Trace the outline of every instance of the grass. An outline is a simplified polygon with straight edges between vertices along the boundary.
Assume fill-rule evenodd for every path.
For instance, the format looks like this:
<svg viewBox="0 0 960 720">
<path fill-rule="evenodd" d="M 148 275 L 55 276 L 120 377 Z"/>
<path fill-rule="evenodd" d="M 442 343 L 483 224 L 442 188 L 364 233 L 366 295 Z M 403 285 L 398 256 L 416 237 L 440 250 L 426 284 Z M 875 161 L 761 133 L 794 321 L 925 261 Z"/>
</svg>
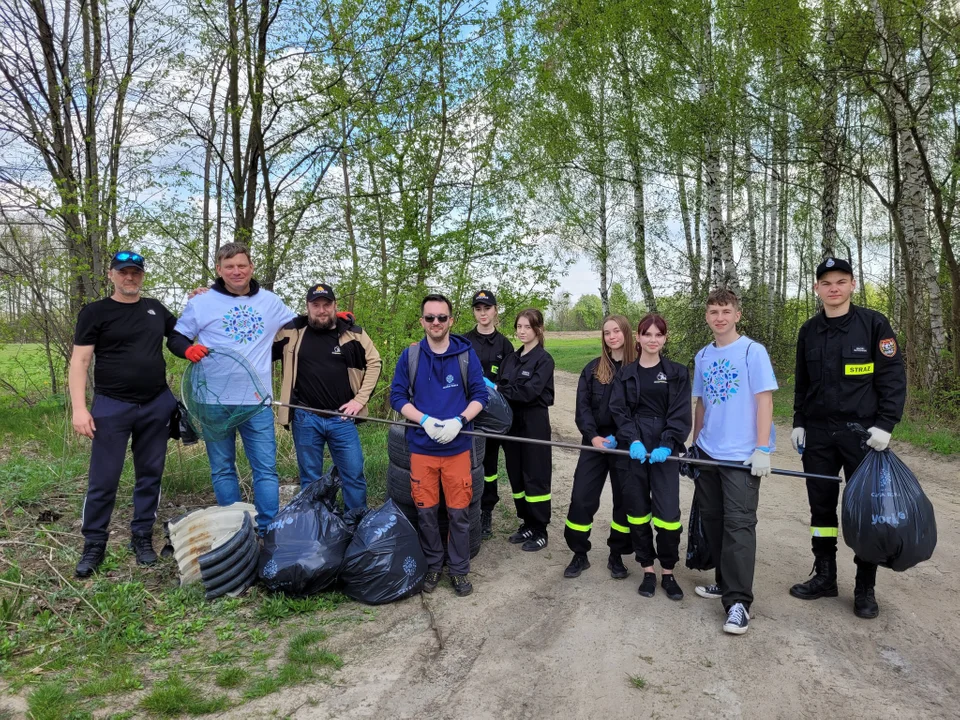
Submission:
<svg viewBox="0 0 960 720">
<path fill-rule="evenodd" d="M 123 666 L 118 670 L 103 677 L 95 678 L 80 686 L 78 694 L 84 697 L 98 697 L 126 691 L 138 690 L 143 688 L 143 677 L 129 666 Z"/>
<path fill-rule="evenodd" d="M 156 683 L 150 693 L 143 698 L 141 705 L 144 709 L 164 717 L 171 717 L 185 714 L 202 715 L 223 711 L 231 705 L 229 699 L 223 695 L 208 698 L 201 687 L 183 680 L 179 675 L 171 674 L 166 680 Z"/>
<path fill-rule="evenodd" d="M 245 668 L 238 666 L 229 666 L 217 672 L 215 680 L 215 684 L 219 687 L 224 688 L 235 688 L 241 686 L 246 680 L 249 673 Z"/>
<path fill-rule="evenodd" d="M 628 680 L 631 686 L 636 689 L 642 690 L 647 687 L 647 681 L 642 676 L 638 675 L 628 675 Z"/>
<path fill-rule="evenodd" d="M 600 339 L 598 333 L 596 338 L 576 339 L 565 338 L 561 339 L 548 338 L 545 347 L 553 358 L 557 369 L 572 373 L 579 374 L 589 361 L 600 355 Z"/>
</svg>

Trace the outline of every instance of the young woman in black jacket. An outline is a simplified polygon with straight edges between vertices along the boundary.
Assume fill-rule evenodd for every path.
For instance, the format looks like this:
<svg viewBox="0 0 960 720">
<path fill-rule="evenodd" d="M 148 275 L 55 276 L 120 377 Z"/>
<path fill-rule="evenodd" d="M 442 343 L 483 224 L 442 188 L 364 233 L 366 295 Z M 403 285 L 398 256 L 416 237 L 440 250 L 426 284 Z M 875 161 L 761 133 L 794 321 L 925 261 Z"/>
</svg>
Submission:
<svg viewBox="0 0 960 720">
<path fill-rule="evenodd" d="M 610 410 L 617 428 L 616 439 L 621 448 L 630 450 L 630 459 L 623 458 L 620 463 L 622 494 L 637 560 L 643 566 L 644 578 L 637 591 L 643 596 L 652 597 L 656 590 L 655 560 L 659 559 L 661 570 L 661 584 L 669 599 L 682 600 L 683 593 L 672 573 L 678 560 L 681 529 L 679 495 L 679 462 L 665 462 L 668 457 L 683 450 L 692 425 L 691 388 L 687 367 L 660 356 L 667 337 L 667 323 L 657 314 L 647 314 L 638 325 L 637 361 L 623 367 L 614 382 L 610 402 Z M 656 551 L 651 526 L 656 527 Z"/>
<path fill-rule="evenodd" d="M 517 437 L 546 440 L 551 440 L 551 433 L 548 408 L 554 403 L 554 359 L 543 349 L 544 325 L 542 313 L 531 307 L 519 313 L 515 322 L 516 337 L 523 345 L 507 357 L 501 366 L 497 382 L 497 388 L 510 405 L 513 412 L 513 423 L 508 434 Z M 521 524 L 517 531 L 508 538 L 512 544 L 521 544 L 524 551 L 539 551 L 548 545 L 547 526 L 550 520 L 551 508 L 552 455 L 551 447 L 510 441 L 504 443 L 506 467 L 517 511 Z"/>
<path fill-rule="evenodd" d="M 564 572 L 565 578 L 575 578 L 590 566 L 587 554 L 591 548 L 590 537 L 594 516 L 600 505 L 600 496 L 609 473 L 613 498 L 613 518 L 607 543 L 610 553 L 607 567 L 615 579 L 625 578 L 628 574 L 621 557 L 632 552 L 630 532 L 621 496 L 621 487 L 618 475 L 617 456 L 585 450 L 580 453 L 574 475 L 571 499 L 563 535 L 574 556 Z M 617 448 L 617 442 L 614 436 L 616 429 L 609 407 L 610 398 L 615 376 L 622 366 L 631 364 L 636 358 L 633 334 L 628 319 L 617 314 L 605 318 L 602 324 L 601 356 L 590 361 L 582 371 L 578 385 L 575 416 L 576 424 L 582 435 L 582 444 L 597 447 Z"/>
</svg>

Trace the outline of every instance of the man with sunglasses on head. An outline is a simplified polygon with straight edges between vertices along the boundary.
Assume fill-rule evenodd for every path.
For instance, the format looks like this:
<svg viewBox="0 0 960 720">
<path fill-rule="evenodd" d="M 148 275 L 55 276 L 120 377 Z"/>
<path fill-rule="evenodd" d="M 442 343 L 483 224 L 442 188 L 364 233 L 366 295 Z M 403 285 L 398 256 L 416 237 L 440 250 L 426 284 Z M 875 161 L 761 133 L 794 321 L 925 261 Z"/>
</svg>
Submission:
<svg viewBox="0 0 960 720">
<path fill-rule="evenodd" d="M 424 586 L 424 592 L 433 592 L 439 583 L 444 557 L 438 522 L 440 487 L 443 490 L 449 523 L 447 554 L 451 582 L 457 597 L 469 596 L 473 589 L 468 577 L 470 560 L 470 540 L 469 507 L 472 496 L 471 465 L 471 437 L 459 434 L 485 407 L 488 395 L 480 362 L 469 341 L 450 332 L 453 323 L 451 302 L 443 295 L 431 294 L 422 300 L 420 323 L 426 335 L 419 343 L 404 350 L 397 363 L 391 387 L 390 405 L 408 420 L 420 426 L 407 429 L 406 437 L 411 454 L 411 494 L 417 508 L 421 543 L 428 565 Z M 411 352 L 416 353 L 416 373 L 411 377 Z M 461 368 L 466 361 L 466 374 Z"/>
<path fill-rule="evenodd" d="M 162 349 L 165 336 L 169 350 L 182 358 L 191 341 L 175 331 L 176 319 L 158 300 L 140 295 L 145 275 L 145 259 L 136 252 L 120 251 L 112 257 L 107 275 L 115 290 L 110 296 L 84 306 L 78 316 L 69 371 L 69 385 L 75 432 L 92 439 L 87 491 L 83 506 L 81 531 L 86 542 L 75 575 L 88 578 L 104 560 L 111 516 L 130 438 L 135 472 L 130 547 L 140 565 L 152 565 L 158 560 L 151 541 L 158 508 L 171 418 L 178 404 L 166 383 L 165 364 Z M 89 367 L 94 360 L 94 397 L 89 411 L 86 405 L 86 386 Z"/>
</svg>

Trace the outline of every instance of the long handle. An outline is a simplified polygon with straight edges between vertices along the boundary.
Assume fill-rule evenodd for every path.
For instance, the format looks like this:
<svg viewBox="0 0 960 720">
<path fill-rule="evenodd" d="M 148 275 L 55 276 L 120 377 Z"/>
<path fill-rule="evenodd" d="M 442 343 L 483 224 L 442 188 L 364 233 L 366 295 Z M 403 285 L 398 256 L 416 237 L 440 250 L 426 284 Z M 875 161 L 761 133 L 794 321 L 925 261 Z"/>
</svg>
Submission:
<svg viewBox="0 0 960 720">
<path fill-rule="evenodd" d="M 584 450 L 630 457 L 629 451 L 609 448 L 597 448 L 591 445 L 585 445 L 559 441 L 534 439 L 475 431 L 461 430 L 460 434 L 511 442 L 517 442 L 578 450 Z M 746 469 L 743 464 L 712 460 L 688 458 L 671 455 L 667 459 L 671 461 L 707 466 L 721 467 L 740 470 Z M 771 473 L 785 476 L 810 478 L 840 482 L 840 478 L 836 476 L 772 468 Z M 274 401 L 273 405 L 294 409 L 298 409 L 321 415 L 336 417 L 344 416 L 341 411 L 322 410 L 305 406 Z M 360 420 L 409 428 L 415 428 L 419 426 L 409 422 L 364 416 Z"/>
</svg>

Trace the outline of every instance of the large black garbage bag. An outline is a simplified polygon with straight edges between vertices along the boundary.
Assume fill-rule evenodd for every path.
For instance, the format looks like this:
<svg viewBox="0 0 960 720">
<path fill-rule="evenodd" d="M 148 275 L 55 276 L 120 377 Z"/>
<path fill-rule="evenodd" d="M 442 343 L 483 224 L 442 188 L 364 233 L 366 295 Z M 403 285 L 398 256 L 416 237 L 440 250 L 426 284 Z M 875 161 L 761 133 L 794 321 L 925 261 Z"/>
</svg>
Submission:
<svg viewBox="0 0 960 720">
<path fill-rule="evenodd" d="M 326 589 L 335 582 L 350 540 L 350 533 L 341 517 L 334 512 L 336 495 L 340 483 L 335 474 L 328 474 L 307 486 L 282 509 L 267 528 L 258 568 L 258 578 L 268 590 L 295 596 L 311 595 Z"/>
<path fill-rule="evenodd" d="M 387 603 L 408 597 L 421 591 L 426 571 L 426 561 L 421 548 L 417 532 L 391 498 L 380 508 L 368 513 L 359 524 L 346 553 L 341 571 L 345 594 L 353 599 L 372 605 Z"/>
<path fill-rule="evenodd" d="M 890 450 L 870 451 L 847 483 L 843 496 L 842 529 L 844 541 L 861 559 L 899 571 L 906 570 L 932 557 L 937 541 L 937 530 L 933 506 L 923 492 L 916 478 L 906 465 Z"/>
<path fill-rule="evenodd" d="M 702 522 L 699 504 L 698 492 L 695 490 L 691 506 L 688 525 L 688 535 L 685 565 L 688 569 L 705 571 L 715 568 L 716 564 L 709 547 Z"/>
<path fill-rule="evenodd" d="M 506 399 L 497 390 L 487 386 L 488 400 L 486 405 L 474 420 L 474 426 L 476 430 L 497 434 L 507 434 L 512 424 L 513 418 L 512 409 Z"/>
</svg>

